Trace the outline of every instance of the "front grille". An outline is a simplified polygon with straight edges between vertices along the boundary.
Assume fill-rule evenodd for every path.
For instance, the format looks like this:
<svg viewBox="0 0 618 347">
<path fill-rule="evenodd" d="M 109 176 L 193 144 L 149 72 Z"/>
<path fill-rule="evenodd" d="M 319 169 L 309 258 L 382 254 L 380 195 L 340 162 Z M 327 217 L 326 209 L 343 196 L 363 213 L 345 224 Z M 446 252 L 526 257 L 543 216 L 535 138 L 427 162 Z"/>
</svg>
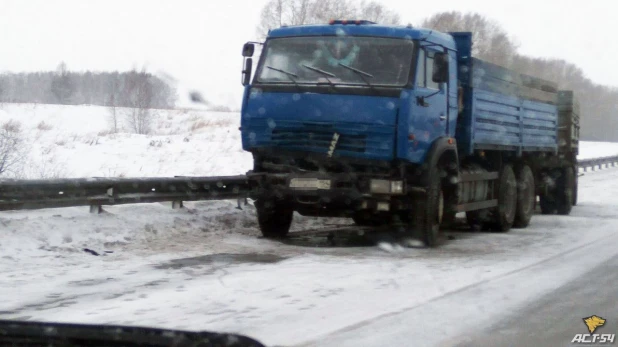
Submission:
<svg viewBox="0 0 618 347">
<path fill-rule="evenodd" d="M 243 126 L 244 140 L 248 147 L 278 149 L 299 152 L 328 153 L 335 134 L 340 134 L 332 157 L 351 157 L 367 159 L 377 159 L 390 160 L 394 154 L 394 139 L 396 130 L 394 126 L 379 124 L 368 124 L 349 122 L 335 121 L 331 123 L 284 119 L 276 119 L 252 118 Z"/>
<path fill-rule="evenodd" d="M 271 140 L 274 145 L 286 147 L 300 147 L 308 149 L 328 151 L 336 131 L 323 129 L 319 129 L 308 127 L 293 129 L 273 129 Z M 335 147 L 337 151 L 364 152 L 366 147 L 366 135 L 340 134 Z"/>
</svg>

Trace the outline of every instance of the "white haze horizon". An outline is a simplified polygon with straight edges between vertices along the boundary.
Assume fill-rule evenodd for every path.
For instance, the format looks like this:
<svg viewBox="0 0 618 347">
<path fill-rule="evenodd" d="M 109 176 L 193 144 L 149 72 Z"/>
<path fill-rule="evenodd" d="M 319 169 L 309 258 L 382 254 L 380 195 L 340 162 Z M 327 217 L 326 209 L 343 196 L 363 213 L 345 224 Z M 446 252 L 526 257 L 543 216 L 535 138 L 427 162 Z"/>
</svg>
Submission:
<svg viewBox="0 0 618 347">
<path fill-rule="evenodd" d="M 261 9 L 268 0 L 228 0 L 224 2 L 189 0 L 162 1 L 142 0 L 54 0 L 0 0 L 0 51 L 1 55 L 0 72 L 52 71 L 63 60 L 71 71 L 124 71 L 144 67 L 151 73 L 164 73 L 178 80 L 182 87 L 200 91 L 208 101 L 238 109 L 242 95 L 240 72 L 242 63 L 241 50 L 243 42 L 257 39 L 256 28 L 259 22 Z M 618 22 L 613 19 L 613 2 L 600 1 L 584 3 L 573 1 L 505 1 L 471 0 L 464 3 L 453 0 L 423 3 L 394 0 L 378 0 L 382 4 L 399 13 L 403 24 L 419 25 L 422 20 L 436 13 L 446 11 L 477 12 L 499 23 L 519 45 L 519 53 L 535 57 L 564 59 L 582 68 L 586 76 L 596 83 L 618 87 L 618 69 L 612 65 L 614 53 L 618 51 L 618 42 L 606 39 L 605 33 L 618 32 Z M 559 7 L 569 11 L 556 11 Z"/>
</svg>

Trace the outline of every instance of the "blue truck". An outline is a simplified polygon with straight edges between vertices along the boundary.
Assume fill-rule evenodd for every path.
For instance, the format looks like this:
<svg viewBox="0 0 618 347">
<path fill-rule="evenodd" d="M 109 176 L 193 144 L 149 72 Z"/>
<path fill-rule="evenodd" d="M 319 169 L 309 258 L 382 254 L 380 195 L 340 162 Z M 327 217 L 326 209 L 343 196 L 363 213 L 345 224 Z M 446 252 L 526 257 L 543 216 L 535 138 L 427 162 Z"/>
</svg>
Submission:
<svg viewBox="0 0 618 347">
<path fill-rule="evenodd" d="M 242 83 L 244 87 L 240 127 L 243 149 L 253 154 L 254 166 L 249 174 L 260 230 L 265 237 L 280 238 L 288 235 L 294 212 L 307 216 L 352 218 L 357 225 L 404 225 L 405 234 L 420 239 L 430 248 L 441 243 L 440 230 L 453 223 L 458 212 L 465 212 L 468 223 L 486 230 L 505 232 L 514 227 L 524 228 L 529 224 L 538 200 L 542 214 L 569 214 L 577 198 L 577 161 L 579 130 L 579 106 L 572 92 L 558 90 L 556 84 L 472 57 L 472 34 L 465 32 L 444 33 L 410 26 L 386 26 L 363 20 L 335 20 L 323 25 L 286 26 L 271 30 L 263 43 L 247 42 L 243 47 Z M 263 45 L 253 74 L 253 57 L 256 45 Z"/>
</svg>

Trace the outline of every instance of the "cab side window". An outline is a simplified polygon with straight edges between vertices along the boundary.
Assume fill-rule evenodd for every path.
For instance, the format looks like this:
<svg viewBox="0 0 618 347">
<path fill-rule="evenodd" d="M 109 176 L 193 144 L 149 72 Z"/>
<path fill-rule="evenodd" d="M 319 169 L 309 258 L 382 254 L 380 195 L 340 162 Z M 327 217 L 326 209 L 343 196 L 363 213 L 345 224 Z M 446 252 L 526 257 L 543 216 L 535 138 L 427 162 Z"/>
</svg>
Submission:
<svg viewBox="0 0 618 347">
<path fill-rule="evenodd" d="M 425 80 L 426 76 L 425 67 L 425 61 L 426 59 L 425 54 L 425 50 L 420 48 L 418 58 L 417 71 L 416 75 L 417 77 L 417 81 L 416 85 L 419 87 L 426 87 Z"/>
<path fill-rule="evenodd" d="M 423 48 L 419 50 L 417 70 L 417 79 L 416 86 L 424 88 L 435 89 L 437 90 L 440 89 L 439 83 L 433 82 L 432 77 L 434 62 L 434 56 L 435 52 L 429 50 L 429 52 Z"/>
<path fill-rule="evenodd" d="M 425 62 L 426 70 L 426 87 L 430 89 L 436 89 L 436 90 L 440 89 L 439 83 L 433 82 L 432 77 L 434 65 L 434 52 L 430 51 L 426 53 L 426 64 Z"/>
</svg>

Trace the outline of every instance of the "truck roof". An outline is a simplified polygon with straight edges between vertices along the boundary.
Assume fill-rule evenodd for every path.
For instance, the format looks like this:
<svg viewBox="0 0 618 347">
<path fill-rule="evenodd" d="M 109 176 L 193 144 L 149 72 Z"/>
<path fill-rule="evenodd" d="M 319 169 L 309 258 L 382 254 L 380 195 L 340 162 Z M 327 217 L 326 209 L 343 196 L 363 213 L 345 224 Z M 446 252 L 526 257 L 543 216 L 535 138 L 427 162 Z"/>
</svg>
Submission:
<svg viewBox="0 0 618 347">
<path fill-rule="evenodd" d="M 268 38 L 275 38 L 301 36 L 321 36 L 340 35 L 363 36 L 374 36 L 399 38 L 415 40 L 424 39 L 430 42 L 441 45 L 448 49 L 455 50 L 456 48 L 455 43 L 451 35 L 432 30 L 420 28 L 414 28 L 410 26 L 381 25 L 377 24 L 356 24 L 353 22 L 350 24 L 329 24 L 309 25 L 289 26 L 273 29 L 268 33 Z"/>
</svg>

